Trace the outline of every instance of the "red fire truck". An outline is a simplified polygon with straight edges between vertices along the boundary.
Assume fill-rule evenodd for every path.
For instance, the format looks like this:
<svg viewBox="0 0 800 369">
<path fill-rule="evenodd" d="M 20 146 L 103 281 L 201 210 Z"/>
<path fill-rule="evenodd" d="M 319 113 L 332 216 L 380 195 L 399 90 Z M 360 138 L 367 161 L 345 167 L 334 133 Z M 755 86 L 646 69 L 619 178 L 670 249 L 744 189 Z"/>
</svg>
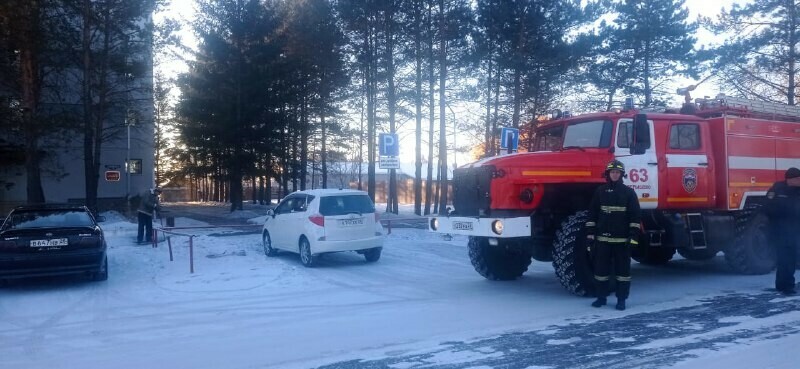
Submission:
<svg viewBox="0 0 800 369">
<path fill-rule="evenodd" d="M 526 271 L 532 260 L 552 262 L 557 276 L 567 290 L 578 295 L 593 294 L 592 276 L 584 243 L 587 208 L 595 188 L 604 182 L 603 174 L 606 163 L 615 158 L 623 162 L 627 172 L 626 184 L 636 191 L 641 205 L 643 234 L 639 246 L 633 250 L 633 258 L 640 263 L 655 265 L 668 263 L 676 251 L 687 260 L 710 260 L 721 251 L 732 269 L 743 274 L 764 274 L 774 269 L 776 256 L 765 232 L 766 219 L 758 209 L 772 183 L 782 179 L 786 168 L 800 166 L 800 107 L 757 102 L 722 96 L 712 99 L 696 99 L 695 114 L 645 112 L 629 109 L 567 117 L 543 123 L 537 127 L 532 152 L 490 157 L 455 169 L 453 177 L 453 206 L 448 215 L 429 218 L 429 230 L 442 233 L 469 235 L 469 256 L 476 271 L 490 280 L 514 280 Z"/>
</svg>

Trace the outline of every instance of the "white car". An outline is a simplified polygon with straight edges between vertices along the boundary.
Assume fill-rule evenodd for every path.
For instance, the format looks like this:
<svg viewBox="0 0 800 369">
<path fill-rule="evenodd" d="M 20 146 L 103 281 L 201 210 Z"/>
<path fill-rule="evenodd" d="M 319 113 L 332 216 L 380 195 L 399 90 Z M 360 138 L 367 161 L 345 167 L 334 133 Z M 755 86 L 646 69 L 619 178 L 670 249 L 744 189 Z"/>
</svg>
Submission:
<svg viewBox="0 0 800 369">
<path fill-rule="evenodd" d="M 307 267 L 314 267 L 316 256 L 324 253 L 346 251 L 355 251 L 364 255 L 367 262 L 374 262 L 380 259 L 384 237 L 384 232 L 373 203 L 366 192 L 346 189 L 321 189 L 295 192 L 285 197 L 274 210 L 270 209 L 263 228 L 262 241 L 266 256 L 274 256 L 281 250 L 299 253 L 302 264 Z"/>
</svg>

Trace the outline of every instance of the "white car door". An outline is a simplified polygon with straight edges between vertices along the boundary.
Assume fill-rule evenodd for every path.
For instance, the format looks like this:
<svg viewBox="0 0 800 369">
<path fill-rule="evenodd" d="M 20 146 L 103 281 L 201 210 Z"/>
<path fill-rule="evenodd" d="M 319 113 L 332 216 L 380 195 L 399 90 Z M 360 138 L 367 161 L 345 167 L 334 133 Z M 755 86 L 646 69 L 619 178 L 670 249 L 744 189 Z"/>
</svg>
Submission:
<svg viewBox="0 0 800 369">
<path fill-rule="evenodd" d="M 308 195 L 296 195 L 293 199 L 291 206 L 290 212 L 286 214 L 286 222 L 284 226 L 284 233 L 286 236 L 286 249 L 295 252 L 299 252 L 299 242 L 300 236 L 304 234 L 305 225 L 308 221 L 307 206 Z"/>
<path fill-rule="evenodd" d="M 294 197 L 286 197 L 275 209 L 275 217 L 272 219 L 267 221 L 267 226 L 274 248 L 290 250 L 287 245 L 289 238 L 286 231 L 291 213 L 291 209 L 294 203 Z"/>
</svg>

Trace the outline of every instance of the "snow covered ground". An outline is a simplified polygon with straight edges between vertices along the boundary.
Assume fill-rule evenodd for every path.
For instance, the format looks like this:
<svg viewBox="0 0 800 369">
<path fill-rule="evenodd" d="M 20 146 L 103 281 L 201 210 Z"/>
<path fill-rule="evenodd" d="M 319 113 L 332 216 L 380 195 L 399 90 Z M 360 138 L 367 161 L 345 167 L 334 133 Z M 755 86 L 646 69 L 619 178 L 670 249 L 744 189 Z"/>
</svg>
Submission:
<svg viewBox="0 0 800 369">
<path fill-rule="evenodd" d="M 743 276 L 731 273 L 720 256 L 708 264 L 676 259 L 665 267 L 646 267 L 634 263 L 632 294 L 627 311 L 619 312 L 610 307 L 596 309 L 589 307 L 590 300 L 569 295 L 560 286 L 549 263 L 534 262 L 522 279 L 511 282 L 490 282 L 479 276 L 470 265 L 463 236 L 445 242 L 439 235 L 416 229 L 395 229 L 387 239 L 381 261 L 368 265 L 358 253 L 327 254 L 316 269 L 302 268 L 296 255 L 282 254 L 274 258 L 264 257 L 258 234 L 244 234 L 239 230 L 192 230 L 195 235 L 195 273 L 190 275 L 187 238 L 172 238 L 176 261 L 170 262 L 165 242 L 156 247 L 134 245 L 135 225 L 110 214 L 102 225 L 109 240 L 109 281 L 97 283 L 76 278 L 42 279 L 18 282 L 0 290 L 0 368 L 336 368 L 400 368 L 423 367 L 456 368 L 614 368 L 667 367 L 690 368 L 797 368 L 793 351 L 800 342 L 800 297 L 785 298 L 764 288 L 771 287 L 773 275 Z M 178 217 L 177 225 L 202 225 L 197 221 Z"/>
</svg>

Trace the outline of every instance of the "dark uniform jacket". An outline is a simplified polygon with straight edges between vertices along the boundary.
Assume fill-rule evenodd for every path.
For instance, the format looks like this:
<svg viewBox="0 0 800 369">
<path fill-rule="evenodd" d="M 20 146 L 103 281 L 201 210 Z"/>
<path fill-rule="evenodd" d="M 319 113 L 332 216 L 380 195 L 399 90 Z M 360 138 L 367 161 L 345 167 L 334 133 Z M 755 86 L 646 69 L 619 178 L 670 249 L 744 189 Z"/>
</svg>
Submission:
<svg viewBox="0 0 800 369">
<path fill-rule="evenodd" d="M 589 218 L 586 224 L 588 235 L 595 235 L 595 240 L 600 242 L 617 243 L 637 242 L 641 227 L 640 222 L 641 217 L 638 198 L 634 190 L 626 186 L 620 179 L 619 181 L 605 184 L 597 189 L 593 197 L 589 210 Z"/>
<path fill-rule="evenodd" d="M 149 190 L 144 192 L 141 196 L 141 200 L 140 205 L 138 209 L 138 212 L 153 216 L 153 211 L 158 209 L 158 195 L 151 190 Z"/>
<path fill-rule="evenodd" d="M 778 181 L 768 190 L 765 212 L 769 219 L 772 226 L 779 229 L 782 228 L 784 232 L 795 230 L 787 227 L 798 227 L 796 223 L 800 218 L 800 187 L 791 187 L 784 181 Z"/>
</svg>

